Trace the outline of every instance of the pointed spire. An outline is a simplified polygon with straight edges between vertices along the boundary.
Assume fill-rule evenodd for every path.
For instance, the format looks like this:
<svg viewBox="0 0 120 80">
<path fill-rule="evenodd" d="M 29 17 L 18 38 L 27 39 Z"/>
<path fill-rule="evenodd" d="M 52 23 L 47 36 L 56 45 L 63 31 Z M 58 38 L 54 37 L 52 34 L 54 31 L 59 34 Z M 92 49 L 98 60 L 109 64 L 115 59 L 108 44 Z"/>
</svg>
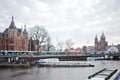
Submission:
<svg viewBox="0 0 120 80">
<path fill-rule="evenodd" d="M 96 34 L 95 40 L 96 39 L 98 39 Z"/>
<path fill-rule="evenodd" d="M 26 25 L 24 25 L 24 29 L 23 34 L 28 34 L 26 29 Z"/>
<path fill-rule="evenodd" d="M 97 35 L 96 34 L 95 41 L 98 41 Z"/>
<path fill-rule="evenodd" d="M 104 32 L 102 32 L 102 35 L 104 35 Z"/>
<path fill-rule="evenodd" d="M 23 31 L 23 26 L 21 24 L 21 31 Z"/>
<path fill-rule="evenodd" d="M 26 25 L 24 25 L 24 29 L 23 34 L 27 39 L 28 37 L 28 33 L 26 29 Z"/>
<path fill-rule="evenodd" d="M 26 25 L 24 25 L 24 31 L 27 32 L 26 29 Z"/>
<path fill-rule="evenodd" d="M 24 26 L 24 29 L 26 29 L 26 23 Z"/>
<path fill-rule="evenodd" d="M 12 15 L 12 20 L 13 22 L 14 18 Z"/>
<path fill-rule="evenodd" d="M 16 27 L 14 21 L 14 17 L 12 15 L 12 20 L 10 25 L 9 28 L 12 29 L 16 29 Z"/>
</svg>

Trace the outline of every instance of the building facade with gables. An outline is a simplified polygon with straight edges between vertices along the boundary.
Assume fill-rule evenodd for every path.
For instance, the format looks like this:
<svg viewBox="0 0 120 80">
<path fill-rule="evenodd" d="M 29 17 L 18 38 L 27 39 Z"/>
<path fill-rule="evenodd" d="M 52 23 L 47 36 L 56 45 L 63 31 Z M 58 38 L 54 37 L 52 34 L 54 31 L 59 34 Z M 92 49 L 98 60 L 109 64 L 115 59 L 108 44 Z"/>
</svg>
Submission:
<svg viewBox="0 0 120 80">
<path fill-rule="evenodd" d="M 5 50 L 12 51 L 10 50 L 14 51 L 12 50 L 17 51 L 24 51 L 28 50 L 28 33 L 26 29 L 26 25 L 24 26 L 24 30 L 17 28 L 14 21 L 14 20 L 13 16 L 12 19 L 11 23 L 9 27 L 5 29 L 3 33 L 0 33 L 0 50 Z"/>
</svg>

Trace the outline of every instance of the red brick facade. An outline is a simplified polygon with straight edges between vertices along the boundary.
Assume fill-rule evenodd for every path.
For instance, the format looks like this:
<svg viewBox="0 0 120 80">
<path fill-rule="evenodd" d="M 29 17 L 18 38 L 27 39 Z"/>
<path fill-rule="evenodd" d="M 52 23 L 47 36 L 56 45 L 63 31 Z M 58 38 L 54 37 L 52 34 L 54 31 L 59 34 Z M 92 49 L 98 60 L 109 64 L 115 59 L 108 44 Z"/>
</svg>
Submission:
<svg viewBox="0 0 120 80">
<path fill-rule="evenodd" d="M 13 18 L 12 16 L 12 20 L 10 25 L 9 28 L 8 28 L 2 33 L 0 33 L 0 50 L 13 50 L 20 51 L 24 51 L 28 50 L 28 34 L 25 27 L 24 31 L 21 30 L 23 29 L 20 29 L 16 28 Z"/>
</svg>

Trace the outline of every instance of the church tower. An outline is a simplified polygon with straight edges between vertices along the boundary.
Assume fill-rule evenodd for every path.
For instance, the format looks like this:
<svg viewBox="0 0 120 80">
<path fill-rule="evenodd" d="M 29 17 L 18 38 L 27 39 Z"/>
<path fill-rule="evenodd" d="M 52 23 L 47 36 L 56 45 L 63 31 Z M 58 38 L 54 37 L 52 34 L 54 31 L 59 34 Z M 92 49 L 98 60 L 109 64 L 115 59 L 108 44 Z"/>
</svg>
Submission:
<svg viewBox="0 0 120 80">
<path fill-rule="evenodd" d="M 8 32 L 6 33 L 8 33 L 7 46 L 7 50 L 17 50 L 18 49 L 17 44 L 17 32 L 18 32 L 14 21 L 14 17 L 12 15 L 12 20 L 10 24 L 10 25 L 7 30 Z"/>
<path fill-rule="evenodd" d="M 102 42 L 105 42 L 105 36 L 103 32 L 100 39 Z"/>
<path fill-rule="evenodd" d="M 95 45 L 95 46 L 94 50 L 97 51 L 98 49 L 98 39 L 96 34 L 94 45 Z"/>
<path fill-rule="evenodd" d="M 104 33 L 102 33 L 102 34 L 99 41 L 98 40 L 97 36 L 96 34 L 94 45 L 94 51 L 106 51 L 108 45 L 108 41 L 107 43 L 106 40 Z"/>
<path fill-rule="evenodd" d="M 100 40 L 100 45 L 99 46 L 101 51 L 105 51 L 108 45 L 108 43 L 106 41 L 104 33 L 102 33 Z"/>
<path fill-rule="evenodd" d="M 98 39 L 96 34 L 95 41 L 95 43 L 98 43 Z"/>
<path fill-rule="evenodd" d="M 28 33 L 26 29 L 26 25 L 24 25 L 23 35 L 24 39 L 23 38 L 24 42 L 25 40 L 24 47 L 27 46 L 26 48 L 28 51 L 28 41 L 29 43 L 28 37 L 29 39 Z"/>
<path fill-rule="evenodd" d="M 26 25 L 24 25 L 23 37 L 24 36 L 26 38 L 28 38 L 28 33 L 26 29 Z"/>
</svg>

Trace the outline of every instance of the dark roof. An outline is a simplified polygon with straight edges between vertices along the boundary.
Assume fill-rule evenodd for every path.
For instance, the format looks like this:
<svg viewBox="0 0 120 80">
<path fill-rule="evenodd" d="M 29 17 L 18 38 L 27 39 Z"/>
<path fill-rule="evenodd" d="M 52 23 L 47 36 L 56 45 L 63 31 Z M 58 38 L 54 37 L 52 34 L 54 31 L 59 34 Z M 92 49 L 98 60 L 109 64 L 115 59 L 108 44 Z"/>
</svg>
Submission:
<svg viewBox="0 0 120 80">
<path fill-rule="evenodd" d="M 8 37 L 8 29 L 7 27 L 3 33 L 3 35 L 4 37 Z"/>
<path fill-rule="evenodd" d="M 17 35 L 21 35 L 22 31 L 22 29 L 18 29 L 17 27 Z"/>
<path fill-rule="evenodd" d="M 11 29 L 15 29 L 16 28 L 16 24 L 15 26 L 13 15 L 12 17 L 12 20 L 10 25 L 9 28 Z"/>
</svg>

